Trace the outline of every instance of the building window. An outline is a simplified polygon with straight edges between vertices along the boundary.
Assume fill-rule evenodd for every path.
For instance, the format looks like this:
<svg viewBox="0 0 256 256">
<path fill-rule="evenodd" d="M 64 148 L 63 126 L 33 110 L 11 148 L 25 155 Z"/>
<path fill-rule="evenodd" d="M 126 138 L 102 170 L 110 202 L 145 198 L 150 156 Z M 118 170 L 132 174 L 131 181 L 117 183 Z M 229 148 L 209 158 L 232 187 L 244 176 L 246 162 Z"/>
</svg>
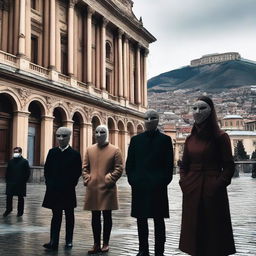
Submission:
<svg viewBox="0 0 256 256">
<path fill-rule="evenodd" d="M 230 124 L 231 128 L 233 126 L 233 122 L 231 120 Z"/>
<path fill-rule="evenodd" d="M 31 37 L 31 62 L 37 64 L 38 64 L 38 37 L 33 35 Z"/>
<path fill-rule="evenodd" d="M 68 51 L 67 36 L 65 35 L 61 35 L 61 73 L 67 75 L 68 75 Z"/>
<path fill-rule="evenodd" d="M 111 61 L 112 57 L 112 52 L 111 45 L 108 41 L 106 44 L 106 59 L 109 61 Z"/>
<path fill-rule="evenodd" d="M 31 0 L 31 8 L 35 10 L 38 10 L 39 8 L 38 9 L 39 5 L 38 0 Z"/>
</svg>

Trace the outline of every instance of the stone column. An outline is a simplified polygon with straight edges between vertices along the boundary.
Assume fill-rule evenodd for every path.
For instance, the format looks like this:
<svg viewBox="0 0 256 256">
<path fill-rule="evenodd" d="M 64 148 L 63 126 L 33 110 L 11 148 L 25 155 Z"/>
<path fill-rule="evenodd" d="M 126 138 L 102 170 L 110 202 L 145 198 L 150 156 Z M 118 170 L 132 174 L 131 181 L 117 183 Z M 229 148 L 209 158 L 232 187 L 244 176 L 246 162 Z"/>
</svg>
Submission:
<svg viewBox="0 0 256 256">
<path fill-rule="evenodd" d="M 87 10 L 87 57 L 86 62 L 87 74 L 87 78 L 86 80 L 88 84 L 91 84 L 92 82 L 92 16 L 94 12 L 94 10 L 92 10 L 88 5 Z"/>
<path fill-rule="evenodd" d="M 135 91 L 136 97 L 136 101 L 135 103 L 139 105 L 141 104 L 141 75 L 140 58 L 140 45 L 138 44 L 136 51 L 136 85 L 135 89 L 136 87 L 136 93 Z"/>
<path fill-rule="evenodd" d="M 89 146 L 87 145 L 88 141 L 87 135 L 88 133 L 88 127 L 87 123 L 82 123 L 81 126 L 82 126 L 81 130 L 81 134 L 80 136 L 81 140 L 80 147 L 80 151 L 82 159 L 83 162 L 84 159 L 84 155 L 85 157 L 86 148 Z"/>
<path fill-rule="evenodd" d="M 25 22 L 26 31 L 25 38 L 25 54 L 28 58 L 30 61 L 31 57 L 31 4 L 30 0 L 26 0 L 26 5 Z"/>
<path fill-rule="evenodd" d="M 68 14 L 68 73 L 71 77 L 74 73 L 74 5 L 75 5 L 72 0 L 70 0 Z"/>
<path fill-rule="evenodd" d="M 134 55 L 130 47 L 130 45 L 128 45 L 129 51 L 130 62 L 129 71 L 129 90 L 130 96 L 129 98 L 131 103 L 134 103 L 134 92 L 135 88 L 134 79 L 135 81 L 134 76 L 134 68 L 135 62 Z"/>
<path fill-rule="evenodd" d="M 101 31 L 101 46 L 100 44 L 101 52 L 100 50 L 101 54 L 100 62 L 101 64 L 101 77 L 100 79 L 101 89 L 105 91 L 106 89 L 106 45 L 105 47 L 106 41 L 106 27 L 108 23 L 108 20 L 103 17 Z"/>
<path fill-rule="evenodd" d="M 148 49 L 145 49 L 144 58 L 144 73 L 143 71 L 144 77 L 144 104 L 142 104 L 146 107 L 148 106 L 147 91 L 147 58 L 149 51 Z"/>
<path fill-rule="evenodd" d="M 123 134 L 124 138 L 124 153 L 123 157 L 124 163 L 126 161 L 128 149 L 129 137 L 128 131 L 127 130 L 123 132 L 125 133 Z"/>
<path fill-rule="evenodd" d="M 26 27 L 26 23 L 25 25 L 26 19 L 25 17 L 26 13 L 26 0 L 20 0 L 20 4 L 19 21 L 19 33 L 18 46 L 19 44 L 18 51 L 18 55 L 20 56 L 24 56 L 25 54 L 26 49 L 25 45 Z"/>
<path fill-rule="evenodd" d="M 49 150 L 52 148 L 53 134 L 53 123 L 54 117 L 52 116 L 42 116 L 41 127 L 41 149 L 40 164 L 44 164 L 45 161 Z"/>
<path fill-rule="evenodd" d="M 55 0 L 50 0 L 50 67 L 51 69 L 55 69 L 56 65 L 56 44 L 55 46 L 56 40 L 56 5 Z"/>
<path fill-rule="evenodd" d="M 129 76 L 128 69 L 129 71 L 128 66 L 128 39 L 127 35 L 125 35 L 123 51 L 123 59 L 124 57 L 123 65 L 124 63 L 123 70 L 123 82 L 124 94 L 124 98 L 127 99 L 128 97 L 128 74 Z"/>
<path fill-rule="evenodd" d="M 87 147 L 91 146 L 92 144 L 92 137 L 93 133 L 92 128 L 92 124 L 91 123 L 87 123 Z"/>
<path fill-rule="evenodd" d="M 12 142 L 13 147 L 14 147 L 18 146 L 22 148 L 22 153 L 25 158 L 27 157 L 27 153 L 28 133 L 28 124 L 29 116 L 30 112 L 20 111 L 16 111 L 18 112 L 14 112 L 13 123 L 13 144 Z"/>
<path fill-rule="evenodd" d="M 122 32 L 119 28 L 118 33 L 118 88 L 119 86 L 118 95 L 119 97 L 123 97 L 124 96 L 123 83 L 123 57 L 122 44 L 122 40 L 123 30 Z"/>
<path fill-rule="evenodd" d="M 43 52 L 44 50 L 43 59 L 43 65 L 44 67 L 48 67 L 49 65 L 49 41 L 50 43 L 49 36 L 49 25 L 50 27 L 49 18 L 50 17 L 49 10 L 49 1 L 51 0 L 44 0 L 44 13 L 43 20 L 44 24 L 43 35 Z"/>
<path fill-rule="evenodd" d="M 67 127 L 68 128 L 71 130 L 70 144 L 72 147 L 73 139 L 73 125 L 74 121 L 72 120 L 67 120 L 63 122 L 63 126 Z"/>
</svg>

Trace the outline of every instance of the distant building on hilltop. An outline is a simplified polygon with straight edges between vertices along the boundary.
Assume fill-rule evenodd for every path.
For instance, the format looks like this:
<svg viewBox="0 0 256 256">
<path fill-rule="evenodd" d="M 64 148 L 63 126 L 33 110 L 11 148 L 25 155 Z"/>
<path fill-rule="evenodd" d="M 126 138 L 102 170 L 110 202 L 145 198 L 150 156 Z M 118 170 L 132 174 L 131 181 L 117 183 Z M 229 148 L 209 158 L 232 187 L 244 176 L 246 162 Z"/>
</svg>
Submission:
<svg viewBox="0 0 256 256">
<path fill-rule="evenodd" d="M 229 53 L 216 54 L 218 53 L 213 54 L 205 55 L 200 58 L 201 59 L 196 59 L 191 61 L 191 66 L 193 67 L 203 65 L 211 64 L 215 63 L 219 63 L 234 60 L 240 60 L 241 58 L 240 54 L 236 52 L 227 52 Z"/>
</svg>

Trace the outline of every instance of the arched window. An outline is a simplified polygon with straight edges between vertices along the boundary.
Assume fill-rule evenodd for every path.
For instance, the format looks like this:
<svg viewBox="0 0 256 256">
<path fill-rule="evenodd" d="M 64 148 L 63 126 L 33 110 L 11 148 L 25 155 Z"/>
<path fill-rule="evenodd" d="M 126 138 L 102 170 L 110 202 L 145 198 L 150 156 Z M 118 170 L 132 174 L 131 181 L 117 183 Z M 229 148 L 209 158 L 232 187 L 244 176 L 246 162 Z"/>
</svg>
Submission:
<svg viewBox="0 0 256 256">
<path fill-rule="evenodd" d="M 106 42 L 106 58 L 108 61 L 112 61 L 112 47 L 110 42 Z"/>
</svg>

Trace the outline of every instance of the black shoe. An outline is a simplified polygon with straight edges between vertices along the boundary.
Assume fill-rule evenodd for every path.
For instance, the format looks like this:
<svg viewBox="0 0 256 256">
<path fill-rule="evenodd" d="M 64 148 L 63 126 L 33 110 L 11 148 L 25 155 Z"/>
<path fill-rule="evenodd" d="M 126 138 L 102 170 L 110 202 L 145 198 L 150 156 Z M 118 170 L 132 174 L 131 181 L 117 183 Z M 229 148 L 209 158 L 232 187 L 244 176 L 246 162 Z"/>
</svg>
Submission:
<svg viewBox="0 0 256 256">
<path fill-rule="evenodd" d="M 3 217 L 4 217 L 8 216 L 11 212 L 11 210 L 6 210 L 3 215 Z"/>
<path fill-rule="evenodd" d="M 65 249 L 72 249 L 73 245 L 72 243 L 66 243 L 65 245 Z"/>
<path fill-rule="evenodd" d="M 139 253 L 135 256 L 150 256 L 149 252 L 147 251 L 139 251 Z"/>
<path fill-rule="evenodd" d="M 59 250 L 58 249 L 58 245 L 53 244 L 53 243 L 50 242 L 45 244 L 44 243 L 43 247 L 48 250 L 53 251 Z"/>
<path fill-rule="evenodd" d="M 23 216 L 23 212 L 21 213 L 22 212 L 18 212 L 17 215 L 17 217 L 19 217 Z"/>
</svg>

